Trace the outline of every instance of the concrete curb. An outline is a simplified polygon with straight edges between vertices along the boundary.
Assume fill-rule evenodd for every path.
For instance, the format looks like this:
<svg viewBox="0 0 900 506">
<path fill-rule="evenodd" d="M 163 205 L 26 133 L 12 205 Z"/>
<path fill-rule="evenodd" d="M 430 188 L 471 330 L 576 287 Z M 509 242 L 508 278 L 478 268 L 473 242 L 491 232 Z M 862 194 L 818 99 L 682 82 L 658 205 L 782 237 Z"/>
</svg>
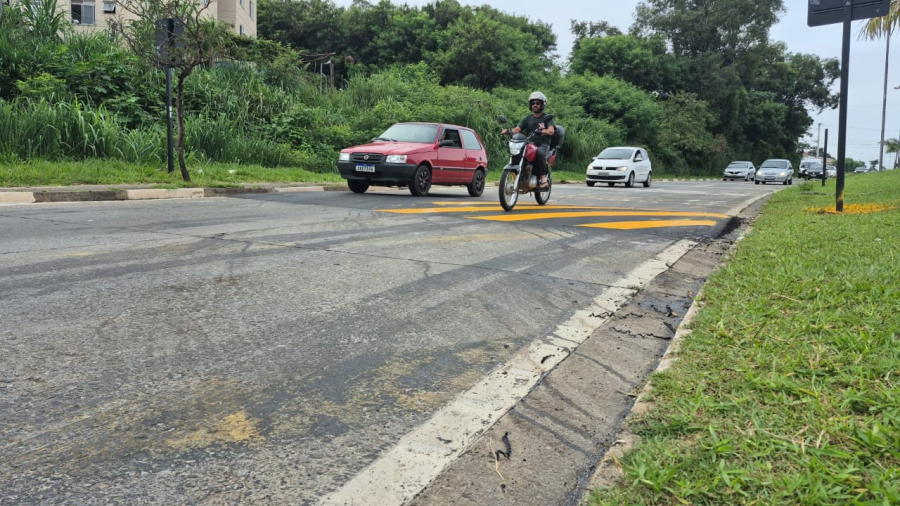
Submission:
<svg viewBox="0 0 900 506">
<path fill-rule="evenodd" d="M 73 202 L 164 199 L 218 197 L 242 194 L 283 193 L 332 191 L 350 191 L 345 185 L 311 185 L 307 186 L 269 186 L 193 188 L 165 189 L 144 188 L 124 189 L 90 189 L 76 187 L 55 189 L 23 190 L 0 190 L 0 204 L 16 204 L 62 202 Z M 718 179 L 694 179 L 690 180 L 668 179 L 658 179 L 653 182 L 706 181 L 718 181 Z M 567 181 L 555 184 L 580 185 L 584 182 Z M 485 187 L 496 187 L 496 183 L 487 183 Z"/>
<path fill-rule="evenodd" d="M 7 190 L 0 191 L 0 204 L 15 204 L 61 202 L 74 202 L 130 200 L 171 199 L 187 199 L 226 196 L 240 194 L 280 193 L 335 191 L 349 191 L 346 186 L 333 186 L 315 185 L 317 186 L 259 187 L 227 187 L 160 189 L 146 188 L 101 190 L 97 189 L 72 188 L 50 189 L 29 191 Z"/>
<path fill-rule="evenodd" d="M 652 394 L 653 386 L 652 375 L 669 369 L 678 357 L 678 352 L 682 343 L 692 332 L 691 325 L 697 314 L 703 307 L 704 289 L 700 288 L 691 305 L 677 328 L 669 346 L 659 361 L 650 378 L 644 385 L 625 418 L 626 422 L 617 437 L 598 464 L 591 477 L 579 504 L 586 504 L 595 489 L 611 486 L 625 475 L 621 469 L 620 459 L 629 452 L 640 438 L 629 429 L 629 422 L 649 412 L 653 407 L 654 403 L 646 398 Z M 726 256 L 730 257 L 751 228 L 747 226 L 728 249 Z M 764 196 L 749 199 L 735 208 L 739 213 Z M 720 262 L 706 278 L 722 266 Z"/>
</svg>

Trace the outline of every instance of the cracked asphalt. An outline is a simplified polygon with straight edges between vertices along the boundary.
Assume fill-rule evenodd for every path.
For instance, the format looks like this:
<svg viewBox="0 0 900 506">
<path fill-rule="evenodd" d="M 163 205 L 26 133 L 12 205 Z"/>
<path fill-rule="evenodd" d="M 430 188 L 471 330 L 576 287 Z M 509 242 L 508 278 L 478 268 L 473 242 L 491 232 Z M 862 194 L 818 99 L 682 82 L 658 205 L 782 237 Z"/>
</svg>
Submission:
<svg viewBox="0 0 900 506">
<path fill-rule="evenodd" d="M 701 244 L 640 291 L 511 410 L 493 425 L 414 500 L 416 504 L 491 504 L 486 498 L 505 498 L 503 504 L 574 504 L 603 453 L 612 443 L 637 389 L 655 365 L 690 301 L 725 248 L 701 231 L 613 231 L 578 228 L 567 223 L 488 223 L 455 216 L 389 215 L 376 209 L 410 205 L 409 197 L 387 192 L 379 195 L 321 192 L 317 194 L 252 195 L 198 200 L 33 204 L 0 208 L 0 504 L 314 504 L 340 487 L 448 403 L 608 289 L 633 268 L 685 236 Z M 498 482 L 494 458 L 507 432 L 513 454 L 498 467 L 506 480 Z M 752 197 L 753 188 L 723 200 L 721 212 Z M 450 192 L 433 196 L 442 201 L 467 198 Z"/>
</svg>

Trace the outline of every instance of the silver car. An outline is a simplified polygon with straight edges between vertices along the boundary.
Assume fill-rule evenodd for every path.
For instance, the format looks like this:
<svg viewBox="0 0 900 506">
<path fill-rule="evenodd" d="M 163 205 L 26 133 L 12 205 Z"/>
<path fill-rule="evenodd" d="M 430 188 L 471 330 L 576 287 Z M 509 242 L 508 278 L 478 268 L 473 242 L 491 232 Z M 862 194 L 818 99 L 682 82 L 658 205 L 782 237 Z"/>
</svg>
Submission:
<svg viewBox="0 0 900 506">
<path fill-rule="evenodd" d="M 762 163 L 756 173 L 755 184 L 775 183 L 781 183 L 784 185 L 793 185 L 794 170 L 790 161 L 786 159 L 768 159 Z"/>
<path fill-rule="evenodd" d="M 746 181 L 754 180 L 756 169 L 753 163 L 748 161 L 732 161 L 725 169 L 723 175 L 723 181 L 739 179 Z"/>
</svg>

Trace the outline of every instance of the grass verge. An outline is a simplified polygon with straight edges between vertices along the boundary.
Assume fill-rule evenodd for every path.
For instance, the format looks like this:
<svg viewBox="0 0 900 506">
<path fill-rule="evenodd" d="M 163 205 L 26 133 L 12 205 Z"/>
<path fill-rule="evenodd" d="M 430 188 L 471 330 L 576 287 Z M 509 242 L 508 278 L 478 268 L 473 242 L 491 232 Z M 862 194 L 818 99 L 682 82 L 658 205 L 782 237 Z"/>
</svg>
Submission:
<svg viewBox="0 0 900 506">
<path fill-rule="evenodd" d="M 314 172 L 294 167 L 286 168 L 269 168 L 256 165 L 217 163 L 189 164 L 189 171 L 192 179 L 190 183 L 184 182 L 176 165 L 175 171 L 170 174 L 164 168 L 103 159 L 93 159 L 85 161 L 57 162 L 34 160 L 23 163 L 0 163 L 0 187 L 18 188 L 52 186 L 150 184 L 160 188 L 203 187 L 224 187 L 260 183 L 344 183 L 339 174 Z M 584 173 L 580 171 L 554 171 L 554 181 L 584 184 Z M 485 180 L 495 183 L 500 179 L 501 170 L 490 170 Z M 653 175 L 657 179 L 668 178 L 666 175 Z M 677 179 L 692 179 L 692 177 L 680 177 Z"/>
<path fill-rule="evenodd" d="M 0 187 L 20 187 L 96 185 L 152 184 L 162 188 L 197 187 L 225 187 L 256 183 L 339 183 L 343 181 L 338 174 L 312 172 L 298 168 L 270 168 L 254 165 L 215 163 L 189 165 L 190 183 L 184 182 L 176 163 L 174 173 L 169 173 L 163 168 L 135 164 L 112 160 L 93 159 L 88 161 L 52 162 L 37 160 L 14 164 L 0 164 Z"/>
<path fill-rule="evenodd" d="M 702 293 L 701 307 L 671 369 L 653 376 L 652 411 L 628 424 L 641 439 L 620 462 L 624 475 L 617 485 L 591 493 L 590 505 L 683 504 L 900 504 L 900 171 L 846 177 L 844 214 L 834 214 L 834 180 L 824 188 L 807 182 L 777 193 L 770 200 L 731 258 L 712 274 Z"/>
</svg>

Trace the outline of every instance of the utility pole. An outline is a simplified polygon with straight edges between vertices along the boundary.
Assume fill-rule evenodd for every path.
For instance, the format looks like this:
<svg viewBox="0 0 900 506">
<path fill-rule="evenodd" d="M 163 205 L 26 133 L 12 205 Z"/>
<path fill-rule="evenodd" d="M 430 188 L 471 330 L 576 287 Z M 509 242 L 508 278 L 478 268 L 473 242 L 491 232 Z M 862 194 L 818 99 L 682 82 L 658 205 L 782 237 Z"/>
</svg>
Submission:
<svg viewBox="0 0 900 506">
<path fill-rule="evenodd" d="M 884 136 L 886 112 L 886 105 L 888 85 L 888 69 L 890 41 L 892 30 L 892 26 L 888 31 L 886 37 L 886 53 L 884 79 L 883 104 L 881 130 L 881 134 L 879 148 L 879 157 L 877 171 L 882 171 L 884 166 L 883 164 L 884 142 Z"/>
<path fill-rule="evenodd" d="M 822 122 L 818 123 L 818 130 L 816 146 L 816 150 L 815 157 L 816 157 L 820 156 L 819 152 L 821 133 Z"/>
<path fill-rule="evenodd" d="M 330 67 L 330 91 L 334 92 L 334 64 L 330 59 L 328 63 Z"/>
</svg>

